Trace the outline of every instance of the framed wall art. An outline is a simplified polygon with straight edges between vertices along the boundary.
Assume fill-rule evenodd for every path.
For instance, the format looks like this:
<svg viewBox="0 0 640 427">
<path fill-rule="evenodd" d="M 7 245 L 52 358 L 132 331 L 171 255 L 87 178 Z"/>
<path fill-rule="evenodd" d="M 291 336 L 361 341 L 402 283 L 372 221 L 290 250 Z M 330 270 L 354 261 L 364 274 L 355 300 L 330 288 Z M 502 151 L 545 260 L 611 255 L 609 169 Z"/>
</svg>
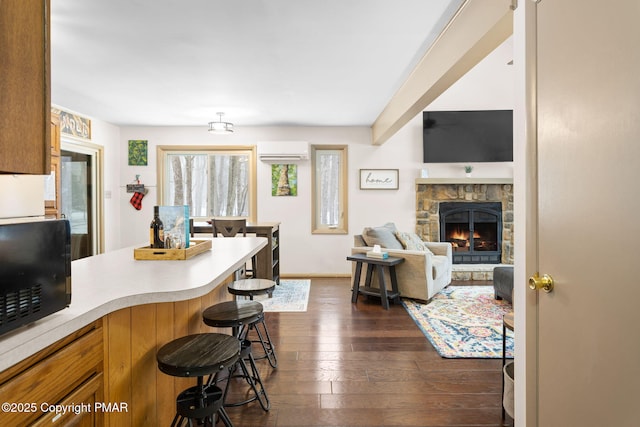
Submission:
<svg viewBox="0 0 640 427">
<path fill-rule="evenodd" d="M 147 166 L 147 140 L 128 140 L 128 166 Z"/>
<path fill-rule="evenodd" d="M 377 190 L 381 189 L 386 190 L 398 190 L 399 169 L 360 169 L 360 189 L 365 190 Z"/>
<path fill-rule="evenodd" d="M 297 165 L 293 164 L 272 164 L 272 196 L 297 196 L 298 187 L 297 186 Z"/>
</svg>

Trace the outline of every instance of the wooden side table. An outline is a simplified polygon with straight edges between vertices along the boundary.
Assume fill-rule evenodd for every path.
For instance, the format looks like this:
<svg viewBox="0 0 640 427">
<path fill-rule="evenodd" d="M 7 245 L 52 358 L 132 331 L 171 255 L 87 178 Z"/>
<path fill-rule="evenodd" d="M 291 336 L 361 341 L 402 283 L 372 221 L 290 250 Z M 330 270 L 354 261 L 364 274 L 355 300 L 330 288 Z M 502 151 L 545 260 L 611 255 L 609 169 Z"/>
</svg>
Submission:
<svg viewBox="0 0 640 427">
<path fill-rule="evenodd" d="M 382 305 L 385 309 L 389 309 L 389 301 L 390 299 L 397 303 L 400 303 L 400 294 L 398 287 L 395 269 L 396 265 L 404 262 L 404 258 L 394 257 L 389 257 L 385 259 L 380 259 L 366 256 L 366 254 L 354 254 L 346 258 L 348 260 L 356 263 L 355 270 L 352 293 L 352 303 L 356 303 L 358 295 L 361 294 L 380 297 Z M 362 267 L 366 262 L 367 268 L 365 282 L 365 286 L 360 287 L 360 283 Z M 384 268 L 388 269 L 391 282 L 391 291 L 387 291 L 386 280 L 384 274 Z M 374 267 L 378 277 L 379 287 L 375 288 L 371 286 L 372 282 L 372 278 Z"/>
</svg>

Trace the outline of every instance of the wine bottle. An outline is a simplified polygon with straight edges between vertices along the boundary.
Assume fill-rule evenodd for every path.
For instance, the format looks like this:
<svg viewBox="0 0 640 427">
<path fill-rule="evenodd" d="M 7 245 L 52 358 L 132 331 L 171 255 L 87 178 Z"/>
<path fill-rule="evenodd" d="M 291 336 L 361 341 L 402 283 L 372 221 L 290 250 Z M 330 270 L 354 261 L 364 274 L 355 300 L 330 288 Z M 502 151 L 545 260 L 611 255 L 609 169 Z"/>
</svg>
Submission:
<svg viewBox="0 0 640 427">
<path fill-rule="evenodd" d="M 154 217 L 150 225 L 150 248 L 164 248 L 164 227 L 162 222 L 159 216 L 159 206 L 154 206 Z"/>
</svg>

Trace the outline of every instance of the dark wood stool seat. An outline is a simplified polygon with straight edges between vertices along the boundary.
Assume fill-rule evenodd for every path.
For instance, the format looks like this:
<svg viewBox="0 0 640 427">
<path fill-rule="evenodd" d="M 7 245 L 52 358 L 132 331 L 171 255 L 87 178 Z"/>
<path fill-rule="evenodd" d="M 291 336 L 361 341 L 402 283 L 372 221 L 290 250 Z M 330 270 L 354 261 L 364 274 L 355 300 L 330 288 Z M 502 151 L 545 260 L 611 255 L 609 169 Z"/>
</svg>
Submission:
<svg viewBox="0 0 640 427">
<path fill-rule="evenodd" d="M 271 296 L 276 285 L 276 282 L 266 279 L 244 279 L 240 280 L 237 280 L 229 284 L 227 287 L 229 293 L 235 295 L 236 297 L 240 296 L 249 297 L 250 301 L 257 295 L 267 295 Z"/>
<path fill-rule="evenodd" d="M 227 427 L 233 426 L 223 406 L 224 398 L 223 391 L 213 383 L 205 385 L 204 376 L 215 376 L 221 371 L 233 367 L 241 356 L 241 346 L 236 337 L 224 334 L 214 333 L 204 333 L 185 336 L 174 340 L 162 346 L 158 351 L 156 355 L 159 370 L 168 375 L 180 377 L 197 377 L 197 385 L 189 388 L 180 393 L 176 401 L 176 414 L 171 426 L 181 425 L 184 419 L 203 421 L 215 426 L 214 415 L 217 414 Z"/>
<path fill-rule="evenodd" d="M 255 360 L 259 360 L 267 358 L 272 367 L 277 367 L 277 357 L 275 352 L 275 348 L 271 340 L 264 318 L 263 306 L 260 302 L 254 301 L 240 300 L 242 301 L 231 301 L 216 304 L 206 309 L 203 313 L 203 322 L 209 326 L 222 328 L 223 327 L 230 327 L 233 331 L 233 335 L 242 340 L 247 339 L 250 330 L 254 329 L 259 339 L 251 342 L 260 343 L 264 353 L 258 356 L 254 356 Z"/>
<path fill-rule="evenodd" d="M 209 326 L 222 328 L 227 327 L 233 328 L 233 335 L 240 338 L 241 330 L 258 321 L 263 315 L 263 306 L 259 302 L 253 301 L 229 301 L 216 304 L 204 310 L 203 315 L 203 322 Z"/>
</svg>

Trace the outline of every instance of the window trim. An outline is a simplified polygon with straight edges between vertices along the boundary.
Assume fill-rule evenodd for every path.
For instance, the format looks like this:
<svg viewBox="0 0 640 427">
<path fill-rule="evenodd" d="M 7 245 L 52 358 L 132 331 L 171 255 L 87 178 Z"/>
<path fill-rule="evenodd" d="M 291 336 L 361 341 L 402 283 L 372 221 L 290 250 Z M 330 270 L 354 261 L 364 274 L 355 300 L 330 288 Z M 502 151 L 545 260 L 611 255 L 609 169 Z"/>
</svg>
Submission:
<svg viewBox="0 0 640 427">
<path fill-rule="evenodd" d="M 348 145 L 311 145 L 311 177 L 312 193 L 311 234 L 348 234 Z M 326 226 L 322 226 L 317 223 L 318 195 L 316 188 L 316 163 L 317 153 L 324 150 L 340 151 L 342 160 L 340 173 L 339 198 L 341 206 L 340 222 L 337 227 L 333 228 Z"/>
<path fill-rule="evenodd" d="M 255 145 L 213 145 L 215 146 L 205 145 L 198 146 L 190 145 L 160 145 L 156 147 L 157 161 L 157 196 L 158 204 L 162 205 L 164 201 L 164 190 L 165 182 L 166 162 L 168 154 L 210 154 L 214 153 L 225 154 L 249 154 L 249 213 L 248 217 L 237 217 L 240 218 L 246 218 L 248 222 L 255 223 L 257 218 L 257 157 Z M 205 220 L 210 219 L 209 217 L 191 217 L 195 220 Z M 227 217 L 230 219 L 235 217 Z"/>
</svg>

